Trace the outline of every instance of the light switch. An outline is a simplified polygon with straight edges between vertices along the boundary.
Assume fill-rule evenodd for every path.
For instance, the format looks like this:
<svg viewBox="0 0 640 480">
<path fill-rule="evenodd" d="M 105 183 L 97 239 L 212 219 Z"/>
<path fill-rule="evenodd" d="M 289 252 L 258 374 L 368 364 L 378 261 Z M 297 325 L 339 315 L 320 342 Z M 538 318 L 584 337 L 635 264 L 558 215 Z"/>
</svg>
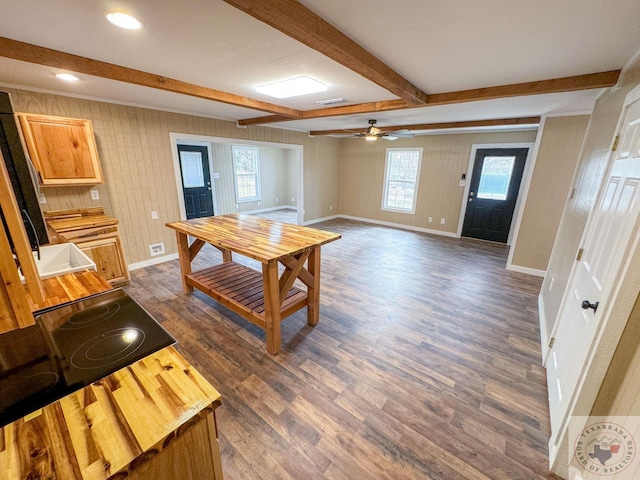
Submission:
<svg viewBox="0 0 640 480">
<path fill-rule="evenodd" d="M 158 215 L 157 211 L 151 211 L 151 218 L 154 219 L 158 219 Z"/>
<path fill-rule="evenodd" d="M 97 190 L 92 189 L 91 191 L 90 189 L 91 195 L 91 199 L 94 200 L 99 200 L 100 198 L 99 191 Z"/>
</svg>

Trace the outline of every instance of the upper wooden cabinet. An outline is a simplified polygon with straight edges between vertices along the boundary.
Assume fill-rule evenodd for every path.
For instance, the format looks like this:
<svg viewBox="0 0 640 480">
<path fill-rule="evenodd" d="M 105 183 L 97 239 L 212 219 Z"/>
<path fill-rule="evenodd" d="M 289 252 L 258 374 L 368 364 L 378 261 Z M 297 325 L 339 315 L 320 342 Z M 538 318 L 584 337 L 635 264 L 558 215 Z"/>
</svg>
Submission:
<svg viewBox="0 0 640 480">
<path fill-rule="evenodd" d="M 29 154 L 39 175 L 39 181 L 42 186 L 65 186 L 92 185 L 102 183 L 103 179 L 96 146 L 94 134 L 90 120 L 78 119 L 22 113 L 17 114 Z"/>
</svg>

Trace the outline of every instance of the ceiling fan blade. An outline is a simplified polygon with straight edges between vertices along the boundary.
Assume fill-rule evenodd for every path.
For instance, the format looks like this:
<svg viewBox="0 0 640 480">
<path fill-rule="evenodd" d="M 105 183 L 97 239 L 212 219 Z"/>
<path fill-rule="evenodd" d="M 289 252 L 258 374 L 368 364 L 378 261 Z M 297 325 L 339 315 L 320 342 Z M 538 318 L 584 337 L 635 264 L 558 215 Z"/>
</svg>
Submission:
<svg viewBox="0 0 640 480">
<path fill-rule="evenodd" d="M 380 137 L 386 140 L 396 140 L 400 137 L 397 136 L 385 134 L 386 135 L 381 135 Z"/>
<path fill-rule="evenodd" d="M 416 135 L 410 130 L 406 129 L 401 129 L 403 130 L 400 130 L 385 132 L 389 135 L 402 138 L 412 138 Z"/>
</svg>

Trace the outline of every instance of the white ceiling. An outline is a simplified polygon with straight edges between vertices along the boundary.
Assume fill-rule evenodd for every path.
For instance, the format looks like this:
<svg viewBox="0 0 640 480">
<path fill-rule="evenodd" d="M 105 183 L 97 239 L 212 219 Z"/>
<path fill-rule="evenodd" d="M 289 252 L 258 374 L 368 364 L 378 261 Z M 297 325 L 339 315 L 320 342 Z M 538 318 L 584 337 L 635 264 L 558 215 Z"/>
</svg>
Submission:
<svg viewBox="0 0 640 480">
<path fill-rule="evenodd" d="M 301 110 L 318 109 L 317 100 L 344 97 L 349 104 L 396 99 L 393 94 L 220 0 L 98 0 L 0 0 L 0 36 L 59 50 Z M 621 69 L 640 49 L 640 0 L 451 0 L 445 1 L 423 0 L 305 0 L 301 2 L 427 93 L 447 92 Z M 367 118 L 376 118 L 379 126 L 531 116 L 591 110 L 599 89 L 358 115 L 282 122 L 272 126 L 306 131 L 365 127 Z M 81 82 L 67 85 L 51 75 L 56 69 L 0 57 L 0 84 L 4 84 L 232 120 L 264 116 L 264 112 L 79 74 Z M 299 75 L 310 75 L 329 85 L 328 92 L 283 100 L 275 99 L 255 93 L 255 86 Z M 104 12 L 113 10 L 127 11 L 141 19 L 146 27 L 140 31 L 125 31 L 105 22 Z"/>
</svg>

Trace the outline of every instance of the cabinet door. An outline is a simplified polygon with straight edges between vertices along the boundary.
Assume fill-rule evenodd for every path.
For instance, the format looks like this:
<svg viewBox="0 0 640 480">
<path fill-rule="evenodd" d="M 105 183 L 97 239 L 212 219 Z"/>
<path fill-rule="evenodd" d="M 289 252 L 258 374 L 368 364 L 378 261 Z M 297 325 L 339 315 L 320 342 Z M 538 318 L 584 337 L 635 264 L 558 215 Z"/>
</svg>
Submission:
<svg viewBox="0 0 640 480">
<path fill-rule="evenodd" d="M 131 480 L 223 480 L 223 478 L 218 441 L 216 437 L 215 420 L 214 414 L 211 413 L 161 451 L 152 459 L 138 467 L 132 465 L 126 479 Z"/>
<path fill-rule="evenodd" d="M 111 284 L 125 282 L 128 280 L 127 270 L 122 253 L 119 236 L 75 244 L 96 263 L 96 270 L 106 278 Z"/>
<path fill-rule="evenodd" d="M 47 116 L 21 113 L 18 116 L 29 154 L 40 176 L 39 180 L 43 186 L 80 185 L 91 185 L 103 182 L 93 130 L 89 120 Z"/>
</svg>

